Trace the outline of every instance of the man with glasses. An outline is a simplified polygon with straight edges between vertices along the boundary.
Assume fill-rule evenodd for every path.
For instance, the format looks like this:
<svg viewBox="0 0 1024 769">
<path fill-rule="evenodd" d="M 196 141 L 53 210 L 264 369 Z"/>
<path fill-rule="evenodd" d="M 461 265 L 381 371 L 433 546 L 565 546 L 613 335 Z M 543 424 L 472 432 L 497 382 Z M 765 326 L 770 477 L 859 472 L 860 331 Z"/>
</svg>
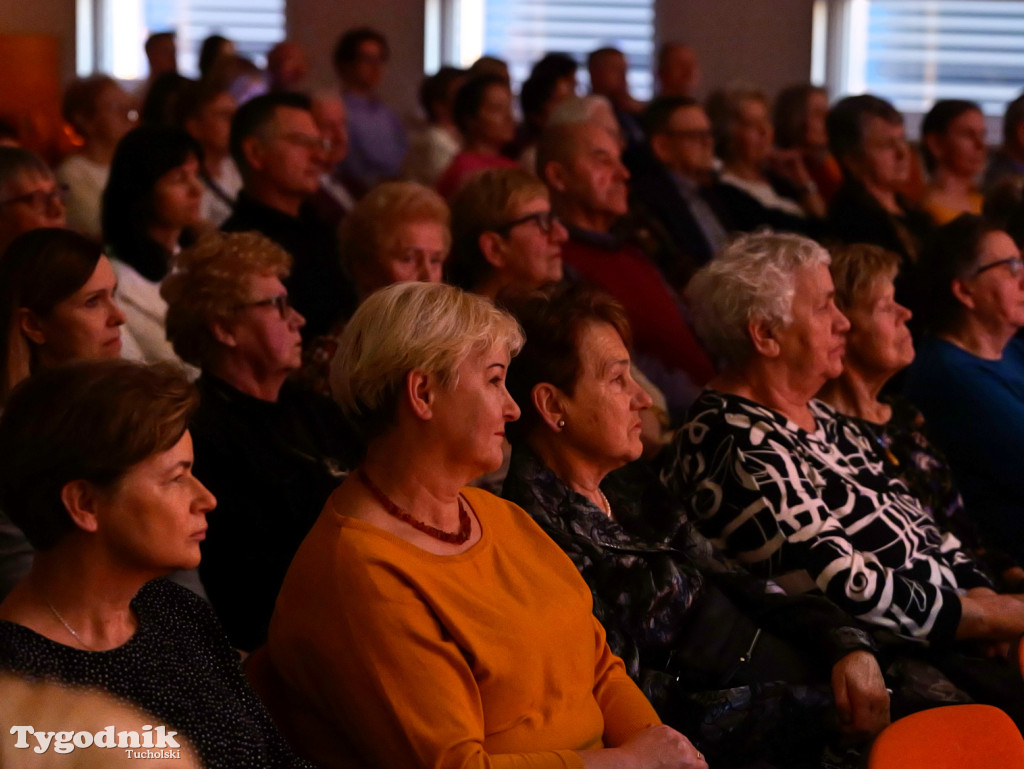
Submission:
<svg viewBox="0 0 1024 769">
<path fill-rule="evenodd" d="M 327 151 L 324 140 L 313 118 L 309 96 L 292 93 L 275 93 L 256 97 L 240 107 L 232 121 L 230 143 L 231 153 L 242 175 L 243 185 L 232 214 L 221 228 L 226 232 L 258 231 L 279 244 L 293 257 L 294 265 L 287 283 L 294 306 L 306 317 L 305 338 L 324 334 L 353 309 L 355 304 L 354 290 L 340 268 L 335 230 L 317 215 L 309 201 L 319 189 Z"/>
<path fill-rule="evenodd" d="M 13 147 L 0 146 L 0 259 L 11 241 L 18 235 L 37 228 L 65 226 L 65 188 L 57 183 L 52 173 L 42 159 L 25 149 Z"/>
<path fill-rule="evenodd" d="M 620 160 L 620 146 L 606 129 L 590 122 L 547 127 L 538 145 L 537 170 L 551 191 L 552 208 L 568 229 L 569 241 L 564 244 L 562 254 L 569 277 L 588 280 L 604 288 L 624 305 L 634 334 L 634 363 L 664 393 L 671 416 L 680 416 L 715 372 L 709 357 L 697 341 L 684 316 L 679 296 L 669 287 L 650 258 L 636 244 L 615 229 L 628 213 L 628 171 Z"/>
</svg>

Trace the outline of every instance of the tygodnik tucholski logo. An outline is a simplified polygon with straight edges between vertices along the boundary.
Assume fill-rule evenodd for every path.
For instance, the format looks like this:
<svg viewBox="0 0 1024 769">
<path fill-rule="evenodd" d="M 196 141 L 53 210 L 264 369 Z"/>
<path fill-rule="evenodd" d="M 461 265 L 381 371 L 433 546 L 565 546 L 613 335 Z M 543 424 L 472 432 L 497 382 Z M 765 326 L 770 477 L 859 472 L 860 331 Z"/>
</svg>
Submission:
<svg viewBox="0 0 1024 769">
<path fill-rule="evenodd" d="M 113 725 L 94 733 L 85 731 L 45 731 L 29 725 L 11 727 L 10 734 L 18 736 L 14 747 L 20 749 L 30 749 L 41 755 L 51 749 L 56 753 L 67 754 L 79 748 L 93 747 L 124 750 L 130 758 L 159 758 L 163 759 L 180 758 L 181 754 L 175 731 L 167 731 L 165 726 L 154 727 L 147 724 L 142 727 L 142 731 L 122 731 L 115 733 Z"/>
</svg>

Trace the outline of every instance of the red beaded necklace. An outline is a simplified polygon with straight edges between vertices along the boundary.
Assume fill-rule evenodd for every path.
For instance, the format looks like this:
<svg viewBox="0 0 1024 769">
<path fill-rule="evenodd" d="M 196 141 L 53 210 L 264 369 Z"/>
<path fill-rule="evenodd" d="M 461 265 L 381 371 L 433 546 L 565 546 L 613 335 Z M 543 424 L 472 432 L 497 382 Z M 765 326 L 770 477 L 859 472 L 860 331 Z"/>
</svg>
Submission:
<svg viewBox="0 0 1024 769">
<path fill-rule="evenodd" d="M 357 476 L 381 505 L 387 513 L 401 520 L 427 535 L 445 542 L 460 545 L 464 543 L 469 539 L 472 529 L 471 520 L 460 494 L 458 498 L 460 527 L 458 532 L 449 532 L 439 529 L 414 518 L 396 504 L 378 487 L 370 479 L 361 467 L 356 470 Z"/>
</svg>

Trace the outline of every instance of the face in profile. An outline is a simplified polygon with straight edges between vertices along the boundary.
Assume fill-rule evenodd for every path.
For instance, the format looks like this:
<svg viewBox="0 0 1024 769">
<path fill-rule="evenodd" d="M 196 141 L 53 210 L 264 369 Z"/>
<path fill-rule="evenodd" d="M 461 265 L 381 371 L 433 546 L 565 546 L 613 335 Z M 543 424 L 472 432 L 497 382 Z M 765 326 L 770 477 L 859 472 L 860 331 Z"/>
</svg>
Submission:
<svg viewBox="0 0 1024 769">
<path fill-rule="evenodd" d="M 952 120 L 945 133 L 934 138 L 931 144 L 938 164 L 957 176 L 973 178 L 984 169 L 988 155 L 986 140 L 986 124 L 983 114 L 976 110 L 967 110 Z"/>
<path fill-rule="evenodd" d="M 632 377 L 629 354 L 618 331 L 609 323 L 593 322 L 584 327 L 578 345 L 580 371 L 572 396 L 562 393 L 560 397 L 564 403 L 564 427 L 561 435 L 578 453 L 606 472 L 617 468 L 640 457 L 643 449 L 641 438 L 641 412 L 652 404 L 652 399 Z"/>
<path fill-rule="evenodd" d="M 291 107 L 277 107 L 266 141 L 251 136 L 244 144 L 248 162 L 258 174 L 285 195 L 303 197 L 311 195 L 319 189 L 320 177 L 326 163 L 326 155 L 320 131 L 310 111 Z"/>
<path fill-rule="evenodd" d="M 96 501 L 97 534 L 108 551 L 123 565 L 154 576 L 196 567 L 200 561 L 200 543 L 204 540 L 207 527 L 206 515 L 215 508 L 216 499 L 192 474 L 193 450 L 191 435 L 186 431 L 172 448 L 149 457 L 132 467 L 109 489 L 101 490 Z"/>
<path fill-rule="evenodd" d="M 198 159 L 193 155 L 189 155 L 183 164 L 172 169 L 161 176 L 155 183 L 152 194 L 153 202 L 154 225 L 175 229 L 183 229 L 196 226 L 201 220 L 202 183 L 199 176 L 200 167 Z"/>
<path fill-rule="evenodd" d="M 850 329 L 847 335 L 845 359 L 847 365 L 874 374 L 890 376 L 908 366 L 914 359 L 914 349 L 911 334 L 907 326 L 912 314 L 909 310 L 896 302 L 893 280 L 884 276 L 875 279 L 872 283 L 845 312 L 850 323 Z"/>
<path fill-rule="evenodd" d="M 470 141 L 476 141 L 500 148 L 515 138 L 515 120 L 512 110 L 512 97 L 510 89 L 503 85 L 494 84 L 485 88 L 479 109 L 476 114 L 469 122 Z"/>
<path fill-rule="evenodd" d="M 764 162 L 772 148 L 774 140 L 774 133 L 767 104 L 759 99 L 745 99 L 739 105 L 736 117 L 732 126 L 733 152 L 738 160 L 752 164 L 759 165 Z"/>
<path fill-rule="evenodd" d="M 287 303 L 288 293 L 280 278 L 272 274 L 246 276 L 248 300 L 226 326 L 235 353 L 243 360 L 258 379 L 273 377 L 296 370 L 301 365 L 302 341 L 300 331 L 305 324 L 305 318 Z"/>
<path fill-rule="evenodd" d="M 65 224 L 64 194 L 51 174 L 28 171 L 16 175 L 8 183 L 0 200 L 0 254 L 16 236 L 31 230 L 47 227 L 63 228 Z"/>
<path fill-rule="evenodd" d="M 576 134 L 577 144 L 573 155 L 568 162 L 560 165 L 562 172 L 553 182 L 571 203 L 589 212 L 616 217 L 624 215 L 628 209 L 628 171 L 620 160 L 621 151 L 614 138 L 598 126 L 587 125 Z"/>
<path fill-rule="evenodd" d="M 40 365 L 47 367 L 71 361 L 112 359 L 120 357 L 121 347 L 120 327 L 126 319 L 115 299 L 117 281 L 110 262 L 105 256 L 101 256 L 93 273 L 83 286 L 59 303 L 43 318 L 27 309 L 21 309 L 19 319 L 22 332 L 30 342 Z"/>
<path fill-rule="evenodd" d="M 504 282 L 530 291 L 561 280 L 563 274 L 562 245 L 568 238 L 567 230 L 556 217 L 552 216 L 550 202 L 546 196 L 540 196 L 524 202 L 515 208 L 511 221 L 515 223 L 504 231 L 495 252 L 490 258 L 491 263 L 501 275 Z"/>
<path fill-rule="evenodd" d="M 903 123 L 891 123 L 879 117 L 872 117 L 865 119 L 861 152 L 851 165 L 852 169 L 863 181 L 882 189 L 896 191 L 907 180 L 910 170 L 910 156 Z"/>
<path fill-rule="evenodd" d="M 791 310 L 792 320 L 788 325 L 774 327 L 772 333 L 777 349 L 777 358 L 786 365 L 790 379 L 805 386 L 812 392 L 816 392 L 826 380 L 835 378 L 842 373 L 846 334 L 850 326 L 849 320 L 836 308 L 834 287 L 829 269 L 825 264 L 801 267 L 794 277 L 794 291 Z"/>
<path fill-rule="evenodd" d="M 1009 235 L 1001 230 L 984 235 L 975 268 L 969 276 L 960 280 L 962 295 L 960 299 L 971 313 L 986 327 L 996 329 L 1003 333 L 1024 327 L 1024 269 L 1020 262 L 1020 252 Z"/>
<path fill-rule="evenodd" d="M 440 441 L 456 463 L 472 467 L 472 472 L 477 475 L 495 470 L 502 464 L 506 424 L 520 417 L 520 409 L 506 389 L 505 382 L 510 356 L 505 344 L 497 343 L 485 350 L 472 352 L 457 368 L 457 384 L 451 390 L 439 386 L 436 397 L 432 399 L 432 416 Z"/>
</svg>

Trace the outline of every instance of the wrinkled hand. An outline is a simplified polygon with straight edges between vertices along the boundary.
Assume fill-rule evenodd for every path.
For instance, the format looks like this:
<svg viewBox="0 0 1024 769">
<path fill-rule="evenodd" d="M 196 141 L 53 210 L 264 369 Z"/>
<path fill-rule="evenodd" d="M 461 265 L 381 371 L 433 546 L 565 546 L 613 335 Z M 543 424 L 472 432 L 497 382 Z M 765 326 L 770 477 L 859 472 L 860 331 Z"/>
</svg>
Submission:
<svg viewBox="0 0 1024 769">
<path fill-rule="evenodd" d="M 684 735 L 665 725 L 650 726 L 635 735 L 617 749 L 628 754 L 632 758 L 631 765 L 638 769 L 707 769 L 707 764 L 703 757 Z"/>
<path fill-rule="evenodd" d="M 832 689 L 842 729 L 845 733 L 872 735 L 877 733 L 890 723 L 889 697 L 879 665 L 872 654 L 866 651 L 855 651 L 840 659 L 832 668 Z"/>
</svg>

